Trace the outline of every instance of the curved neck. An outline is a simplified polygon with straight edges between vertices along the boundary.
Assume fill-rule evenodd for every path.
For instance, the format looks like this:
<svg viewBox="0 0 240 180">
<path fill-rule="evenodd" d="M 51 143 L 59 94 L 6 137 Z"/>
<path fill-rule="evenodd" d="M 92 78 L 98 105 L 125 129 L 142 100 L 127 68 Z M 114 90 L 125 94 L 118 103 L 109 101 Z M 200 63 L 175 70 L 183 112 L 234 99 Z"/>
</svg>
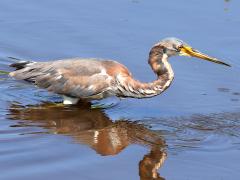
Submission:
<svg viewBox="0 0 240 180">
<path fill-rule="evenodd" d="M 164 51 L 164 47 L 158 44 L 156 44 L 151 50 L 149 54 L 149 58 L 148 62 L 150 65 L 152 69 L 157 76 L 157 80 L 154 81 L 149 83 L 143 83 L 136 80 L 129 76 L 118 78 L 119 83 L 117 84 L 121 85 L 119 89 L 124 96 L 128 97 L 141 98 L 145 98 L 155 96 L 159 94 L 165 90 L 169 87 L 174 77 L 174 74 L 170 64 L 168 62 L 168 56 Z"/>
<path fill-rule="evenodd" d="M 162 75 L 167 74 L 172 74 L 173 76 L 173 71 L 170 64 L 168 62 L 168 56 L 164 51 L 164 47 L 160 45 L 156 44 L 157 45 L 153 46 L 151 50 L 150 50 L 148 62 L 155 74 L 159 77 Z"/>
</svg>

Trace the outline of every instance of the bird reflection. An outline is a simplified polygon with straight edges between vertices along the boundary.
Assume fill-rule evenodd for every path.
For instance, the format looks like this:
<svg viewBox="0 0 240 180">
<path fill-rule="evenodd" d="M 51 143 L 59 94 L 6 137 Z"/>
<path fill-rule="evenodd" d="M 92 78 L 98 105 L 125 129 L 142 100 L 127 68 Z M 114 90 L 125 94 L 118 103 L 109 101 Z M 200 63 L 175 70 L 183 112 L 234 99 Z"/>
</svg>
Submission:
<svg viewBox="0 0 240 180">
<path fill-rule="evenodd" d="M 17 104 L 12 104 L 9 108 L 9 119 L 15 120 L 24 120 L 20 122 L 18 121 L 15 126 L 37 126 L 46 129 L 48 133 L 71 135 L 76 143 L 86 144 L 93 149 L 99 154 L 103 156 L 116 155 L 129 145 L 132 144 L 137 144 L 148 147 L 150 150 L 139 163 L 139 175 L 141 180 L 149 180 L 154 179 L 160 180 L 165 179 L 159 176 L 158 170 L 162 165 L 166 157 L 166 153 L 164 150 L 166 146 L 165 142 L 159 134 L 138 123 L 125 120 L 120 120 L 113 122 L 102 110 L 89 108 L 90 104 L 84 104 L 76 106 L 67 107 L 44 103 L 36 106 L 24 106 Z"/>
</svg>

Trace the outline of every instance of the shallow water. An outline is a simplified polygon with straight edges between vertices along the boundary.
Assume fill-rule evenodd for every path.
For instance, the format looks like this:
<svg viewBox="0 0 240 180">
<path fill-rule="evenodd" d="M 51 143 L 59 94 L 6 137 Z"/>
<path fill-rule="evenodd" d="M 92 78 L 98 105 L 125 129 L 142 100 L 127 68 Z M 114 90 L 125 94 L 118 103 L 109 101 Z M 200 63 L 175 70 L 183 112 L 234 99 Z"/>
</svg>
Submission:
<svg viewBox="0 0 240 180">
<path fill-rule="evenodd" d="M 13 60 L 6 57 L 16 57 L 22 59 L 32 59 L 40 61 L 73 57 L 97 57 L 117 60 L 127 66 L 136 78 L 145 81 L 153 80 L 154 76 L 146 61 L 149 49 L 156 42 L 165 37 L 174 36 L 184 40 L 194 47 L 208 54 L 224 60 L 233 66 L 229 68 L 187 57 L 172 57 L 171 62 L 175 72 L 175 80 L 169 89 L 161 95 L 150 99 L 126 99 L 119 101 L 113 100 L 114 106 L 106 109 L 91 109 L 89 104 L 83 103 L 78 106 L 66 107 L 53 103 L 62 100 L 58 96 L 37 88 L 29 84 L 11 79 L 5 74 L 0 73 L 0 179 L 6 180 L 19 179 L 137 179 L 145 180 L 158 179 L 184 180 L 189 179 L 217 179 L 240 179 L 240 85 L 239 73 L 240 68 L 239 57 L 239 5 L 238 1 L 205 0 L 176 1 L 158 1 L 128 0 L 116 1 L 104 0 L 100 3 L 96 1 L 51 0 L 33 1 L 1 0 L 0 5 L 0 71 L 12 71 L 8 66 Z"/>
</svg>

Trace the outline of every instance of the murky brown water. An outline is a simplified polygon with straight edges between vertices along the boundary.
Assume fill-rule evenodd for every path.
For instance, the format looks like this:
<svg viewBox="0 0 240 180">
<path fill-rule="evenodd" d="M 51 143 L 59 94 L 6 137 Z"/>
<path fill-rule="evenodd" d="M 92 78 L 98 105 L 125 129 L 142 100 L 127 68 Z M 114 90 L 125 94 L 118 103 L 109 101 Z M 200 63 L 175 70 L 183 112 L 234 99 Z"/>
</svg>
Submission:
<svg viewBox="0 0 240 180">
<path fill-rule="evenodd" d="M 174 57 L 171 61 L 176 77 L 171 87 L 162 95 L 149 99 L 126 99 L 119 101 L 115 99 L 94 103 L 116 104 L 110 108 L 102 109 L 91 109 L 87 102 L 77 106 L 65 107 L 53 103 L 62 100 L 58 96 L 36 88 L 29 84 L 11 79 L 5 74 L 0 73 L 0 179 L 6 180 L 25 179 L 103 179 L 139 179 L 143 180 L 158 179 L 178 180 L 195 179 L 203 180 L 240 179 L 240 98 L 239 27 L 239 2 L 218 0 L 208 1 L 161 1 L 133 1 L 129 0 L 117 1 L 104 0 L 100 2 L 96 1 L 52 0 L 33 1 L 1 0 L 0 5 L 0 70 L 11 71 L 8 66 L 12 61 L 9 56 L 22 59 L 47 60 L 74 57 L 98 57 L 110 59 L 115 59 L 129 67 L 136 78 L 146 82 L 155 79 L 146 61 L 148 52 L 152 44 L 165 37 L 172 36 L 179 37 L 198 49 L 209 54 L 220 58 L 231 64 L 233 68 L 227 68 L 206 62 L 182 57 Z"/>
</svg>

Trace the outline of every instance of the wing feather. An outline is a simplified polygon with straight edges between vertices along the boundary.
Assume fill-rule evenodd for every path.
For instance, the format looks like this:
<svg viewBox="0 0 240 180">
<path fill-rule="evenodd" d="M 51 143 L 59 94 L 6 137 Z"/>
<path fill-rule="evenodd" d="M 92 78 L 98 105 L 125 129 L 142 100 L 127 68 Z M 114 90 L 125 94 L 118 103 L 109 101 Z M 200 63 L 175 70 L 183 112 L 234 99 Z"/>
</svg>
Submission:
<svg viewBox="0 0 240 180">
<path fill-rule="evenodd" d="M 68 60 L 62 60 L 50 62 L 39 62 L 27 64 L 25 68 L 10 73 L 10 76 L 15 77 L 13 78 L 29 81 L 34 83 L 41 88 L 45 88 L 53 92 L 70 96 L 75 97 L 85 98 L 96 95 L 105 91 L 110 88 L 112 79 L 106 72 L 106 70 L 101 61 L 94 60 L 78 59 L 70 59 Z"/>
</svg>

